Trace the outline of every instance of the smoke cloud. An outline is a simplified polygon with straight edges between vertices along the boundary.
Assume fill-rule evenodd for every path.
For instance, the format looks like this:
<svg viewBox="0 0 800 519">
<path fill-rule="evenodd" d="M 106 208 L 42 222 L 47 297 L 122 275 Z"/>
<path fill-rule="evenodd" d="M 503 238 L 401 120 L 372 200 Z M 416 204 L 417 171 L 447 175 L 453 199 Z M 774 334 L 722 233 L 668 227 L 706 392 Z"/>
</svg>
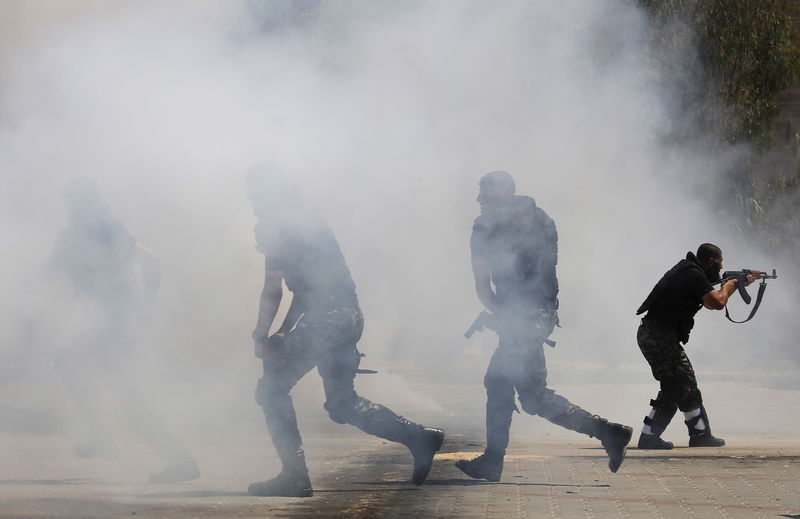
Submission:
<svg viewBox="0 0 800 519">
<path fill-rule="evenodd" d="M 676 145 L 670 137 L 680 124 L 669 112 L 677 80 L 664 74 L 657 50 L 649 46 L 647 18 L 628 1 L 598 2 L 308 2 L 120 1 L 112 2 L 13 2 L 0 30 L 0 225 L 6 252 L 0 259 L 2 388 L 4 405 L 64 407 L 51 362 L 80 323 L 66 280 L 42 281 L 42 267 L 67 216 L 61 192 L 67 180 L 78 175 L 95 179 L 111 212 L 162 259 L 163 280 L 153 324 L 138 347 L 144 384 L 179 430 L 208 427 L 264 428 L 251 394 L 260 370 L 250 341 L 263 277 L 263 257 L 254 248 L 252 211 L 245 196 L 244 174 L 254 162 L 279 166 L 319 209 L 335 232 L 353 275 L 365 315 L 364 366 L 382 371 L 358 386 L 403 414 L 436 417 L 445 398 L 425 391 L 431 381 L 478 384 L 496 338 L 488 332 L 466 343 L 461 335 L 481 308 L 474 291 L 468 245 L 480 175 L 501 168 L 515 176 L 518 193 L 533 196 L 559 227 L 560 328 L 553 337 L 559 345 L 548 353 L 553 385 L 580 381 L 585 364 L 609 365 L 613 377 L 649 377 L 635 342 L 636 309 L 659 277 L 686 253 L 707 240 L 723 248 L 726 268 L 777 268 L 781 277 L 797 284 L 785 261 L 752 248 L 716 210 L 704 190 L 747 150 Z M 737 327 L 721 322 L 722 314 L 702 311 L 688 347 L 698 371 L 737 370 L 785 353 L 787 312 L 794 301 L 777 280 L 755 322 Z M 311 401 L 309 413 L 323 415 L 319 382 L 311 379 L 297 387 L 298 402 Z M 231 417 L 226 426 L 207 424 L 210 415 Z M 608 401 L 595 412 L 621 413 Z M 637 418 L 643 408 L 623 413 Z"/>
</svg>

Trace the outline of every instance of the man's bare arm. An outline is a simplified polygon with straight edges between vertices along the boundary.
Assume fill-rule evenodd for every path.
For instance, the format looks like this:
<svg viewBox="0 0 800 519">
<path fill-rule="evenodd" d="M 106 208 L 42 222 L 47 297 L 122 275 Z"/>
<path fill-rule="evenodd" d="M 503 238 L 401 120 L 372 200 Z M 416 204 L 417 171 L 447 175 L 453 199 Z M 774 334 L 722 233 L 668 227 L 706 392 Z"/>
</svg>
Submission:
<svg viewBox="0 0 800 519">
<path fill-rule="evenodd" d="M 717 290 L 713 290 L 704 295 L 702 301 L 705 308 L 713 310 L 722 310 L 726 305 L 730 297 L 736 290 L 736 286 L 737 280 L 733 279 L 722 284 L 722 286 Z"/>
<path fill-rule="evenodd" d="M 709 309 L 716 310 L 722 310 L 727 304 L 729 299 L 737 289 L 737 279 L 731 279 L 723 282 L 722 286 L 717 290 L 712 290 L 703 297 L 703 306 Z M 751 284 L 757 279 L 757 275 L 749 274 L 747 278 L 745 286 L 749 286 Z"/>
<path fill-rule="evenodd" d="M 481 256 L 472 256 L 472 265 L 475 282 L 476 292 L 480 301 L 487 309 L 493 312 L 498 308 L 497 297 L 491 286 L 491 279 L 489 267 L 485 258 Z"/>
</svg>

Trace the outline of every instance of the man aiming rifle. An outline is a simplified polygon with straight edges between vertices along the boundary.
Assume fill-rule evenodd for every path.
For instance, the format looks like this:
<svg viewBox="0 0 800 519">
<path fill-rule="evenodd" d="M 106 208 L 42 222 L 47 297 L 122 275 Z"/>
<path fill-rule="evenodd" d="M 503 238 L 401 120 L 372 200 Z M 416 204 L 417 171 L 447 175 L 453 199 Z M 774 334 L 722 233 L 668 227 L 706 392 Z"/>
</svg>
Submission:
<svg viewBox="0 0 800 519">
<path fill-rule="evenodd" d="M 688 430 L 690 447 L 719 447 L 725 445 L 725 441 L 712 435 L 709 421 L 693 368 L 682 345 L 688 342 L 690 332 L 694 325 L 694 315 L 703 307 L 713 310 L 722 310 L 738 287 L 745 295 L 744 288 L 759 278 L 770 277 L 763 272 L 755 270 L 734 273 L 726 279 L 719 278 L 723 263 L 722 251 L 716 245 L 705 243 L 699 246 L 696 254 L 690 252 L 661 278 L 637 311 L 637 315 L 645 314 L 637 331 L 637 342 L 652 371 L 653 376 L 661 385 L 656 398 L 650 401 L 652 408 L 644 420 L 644 424 L 638 443 L 639 449 L 673 449 L 673 444 L 660 437 L 679 408 L 683 412 Z M 721 283 L 720 289 L 715 290 L 711 285 Z"/>
</svg>

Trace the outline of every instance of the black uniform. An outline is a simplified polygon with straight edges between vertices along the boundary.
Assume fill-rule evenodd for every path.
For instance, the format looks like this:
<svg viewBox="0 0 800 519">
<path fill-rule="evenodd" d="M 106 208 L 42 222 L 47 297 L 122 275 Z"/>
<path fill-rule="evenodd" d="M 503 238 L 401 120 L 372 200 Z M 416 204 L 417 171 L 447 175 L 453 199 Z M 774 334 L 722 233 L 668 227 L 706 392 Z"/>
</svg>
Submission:
<svg viewBox="0 0 800 519">
<path fill-rule="evenodd" d="M 488 263 L 499 306 L 495 314 L 499 345 L 492 357 L 484 379 L 487 395 L 486 413 L 487 455 L 503 456 L 508 443 L 512 414 L 516 407 L 514 401 L 515 389 L 523 410 L 531 414 L 539 415 L 561 427 L 598 437 L 598 419 L 548 388 L 546 382 L 547 372 L 543 348 L 545 341 L 557 325 L 558 285 L 556 274 L 557 252 L 557 233 L 553 220 L 528 196 L 514 196 L 500 215 L 482 215 L 475 220 L 471 240 L 472 258 L 483 257 Z"/>
<path fill-rule="evenodd" d="M 137 319 L 142 303 L 134 271 L 133 258 L 136 241 L 121 222 L 101 206 L 92 211 L 86 211 L 82 218 L 73 221 L 60 232 L 50 263 L 51 267 L 67 274 L 83 307 L 94 317 L 90 327 L 57 357 L 56 364 L 71 395 L 76 401 L 87 419 L 91 435 L 88 442 L 76 445 L 74 453 L 82 457 L 96 456 L 111 457 L 117 455 L 111 437 L 99 415 L 96 399 L 99 382 L 114 395 L 117 403 L 133 427 L 157 455 L 174 465 L 190 466 L 190 472 L 196 472 L 193 460 L 180 441 L 167 430 L 160 418 L 145 400 L 138 386 L 138 377 L 132 365 L 135 344 L 140 332 Z M 171 480 L 178 475 L 167 472 L 150 477 L 156 482 Z"/>
<path fill-rule="evenodd" d="M 662 421 L 661 415 L 669 416 L 665 423 L 650 424 L 659 435 L 679 407 L 683 411 L 690 411 L 702 406 L 702 396 L 698 388 L 694 371 L 681 343 L 686 344 L 694 324 L 694 316 L 703 307 L 702 298 L 714 289 L 696 256 L 689 251 L 685 259 L 681 260 L 661 278 L 638 310 L 637 314 L 647 313 L 643 319 L 637 333 L 637 341 L 641 351 L 651 368 L 654 378 L 660 382 L 661 390 L 656 399 L 652 401 L 653 407 L 664 412 L 659 414 Z"/>
<path fill-rule="evenodd" d="M 363 331 L 363 319 L 356 295 L 355 286 L 338 244 L 329 227 L 317 214 L 305 215 L 302 222 L 282 224 L 273 220 L 258 222 L 255 231 L 258 250 L 266 255 L 268 269 L 282 272 L 287 288 L 293 292 L 294 302 L 303 313 L 294 327 L 283 340 L 269 339 L 263 361 L 264 373 L 257 386 L 256 400 L 263 408 L 268 429 L 285 470 L 306 471 L 301 439 L 297 426 L 295 411 L 289 394 L 294 385 L 309 371 L 316 366 L 323 382 L 326 399 L 324 406 L 333 421 L 353 425 L 367 433 L 409 446 L 414 454 L 415 442 L 426 434 L 426 429 L 397 415 L 389 409 L 359 396 L 354 389 L 354 380 L 361 356 L 355 347 Z"/>
</svg>

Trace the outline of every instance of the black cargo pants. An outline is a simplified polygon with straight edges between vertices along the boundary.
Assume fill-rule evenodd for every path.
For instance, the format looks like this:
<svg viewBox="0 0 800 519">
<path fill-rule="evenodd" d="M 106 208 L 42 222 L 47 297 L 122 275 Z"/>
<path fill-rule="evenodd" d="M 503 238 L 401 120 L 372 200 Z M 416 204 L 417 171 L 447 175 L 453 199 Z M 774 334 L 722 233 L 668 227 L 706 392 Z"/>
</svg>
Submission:
<svg viewBox="0 0 800 519">
<path fill-rule="evenodd" d="M 484 384 L 487 392 L 486 419 L 487 452 L 503 456 L 508 443 L 512 414 L 516 408 L 514 397 L 516 392 L 523 410 L 532 415 L 538 415 L 557 425 L 586 434 L 594 433 L 592 415 L 546 386 L 547 371 L 544 353 L 544 342 L 553 331 L 557 321 L 556 310 L 537 310 L 527 315 L 497 315 L 497 329 L 499 344 L 492 357 L 484 378 Z"/>
<path fill-rule="evenodd" d="M 324 406 L 331 419 L 338 423 L 354 425 L 366 433 L 397 442 L 408 444 L 422 427 L 404 419 L 385 407 L 359 396 L 354 389 L 354 380 L 360 360 L 356 345 L 363 331 L 363 318 L 359 308 L 341 308 L 329 311 L 305 313 L 291 332 L 281 341 L 270 340 L 263 361 L 264 374 L 257 384 L 256 399 L 263 409 L 269 433 L 285 469 L 305 469 L 301 440 L 290 392 L 296 383 L 315 366 L 322 377 L 326 400 Z"/>
</svg>

